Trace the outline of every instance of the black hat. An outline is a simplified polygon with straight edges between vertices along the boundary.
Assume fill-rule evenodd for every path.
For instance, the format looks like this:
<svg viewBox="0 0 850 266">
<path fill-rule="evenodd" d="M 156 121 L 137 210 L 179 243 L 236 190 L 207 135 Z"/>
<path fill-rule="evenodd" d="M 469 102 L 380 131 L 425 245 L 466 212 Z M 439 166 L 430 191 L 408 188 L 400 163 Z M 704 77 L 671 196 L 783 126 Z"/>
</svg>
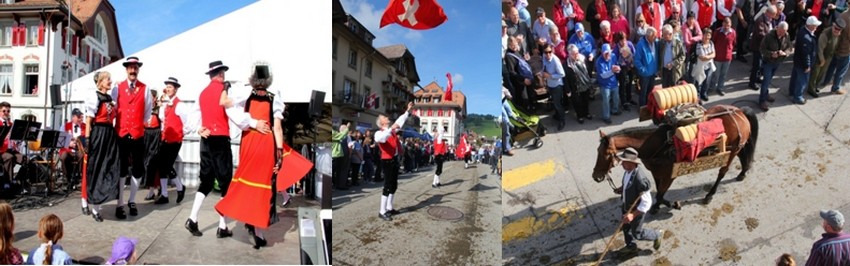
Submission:
<svg viewBox="0 0 850 266">
<path fill-rule="evenodd" d="M 135 56 L 130 56 L 132 57 L 128 57 L 124 63 L 121 64 L 125 67 L 126 67 L 131 64 L 135 64 L 139 66 L 137 67 L 141 67 L 143 64 L 143 63 L 139 61 L 139 58 Z"/>
<path fill-rule="evenodd" d="M 230 68 L 224 65 L 223 65 L 222 61 L 218 60 L 210 63 L 209 64 L 209 70 L 204 74 L 208 74 L 207 75 L 214 71 L 219 69 L 222 68 L 226 71 Z"/>
<path fill-rule="evenodd" d="M 696 17 L 694 12 L 692 11 L 688 11 L 687 16 L 687 18 L 694 18 Z"/>
<path fill-rule="evenodd" d="M 174 84 L 172 85 L 176 88 L 182 87 L 181 86 L 177 79 L 173 77 L 169 77 L 166 81 L 163 82 L 166 84 Z"/>
<path fill-rule="evenodd" d="M 82 111 L 78 108 L 74 108 L 72 111 L 72 115 L 83 115 Z"/>
<path fill-rule="evenodd" d="M 268 65 L 257 65 L 255 68 L 256 78 L 259 79 L 266 79 L 270 77 L 269 69 Z"/>
</svg>

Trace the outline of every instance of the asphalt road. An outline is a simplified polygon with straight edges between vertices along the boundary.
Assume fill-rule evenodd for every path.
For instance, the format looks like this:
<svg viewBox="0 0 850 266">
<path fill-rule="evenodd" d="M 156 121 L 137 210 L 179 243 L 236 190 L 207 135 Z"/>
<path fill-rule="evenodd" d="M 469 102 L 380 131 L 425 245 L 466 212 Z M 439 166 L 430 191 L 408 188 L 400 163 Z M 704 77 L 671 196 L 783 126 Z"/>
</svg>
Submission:
<svg viewBox="0 0 850 266">
<path fill-rule="evenodd" d="M 394 216 L 392 221 L 384 221 L 378 217 L 382 183 L 365 183 L 348 191 L 334 191 L 334 214 L 333 265 L 498 265 L 502 258 L 500 237 L 501 189 L 499 176 L 490 174 L 490 166 L 483 164 L 471 165 L 469 169 L 465 169 L 462 161 L 445 162 L 441 182 L 443 186 L 435 189 L 431 187 L 435 167 L 420 168 L 418 173 L 400 175 L 398 189 L 395 195 L 394 207 L 402 213 Z M 442 207 L 449 207 L 464 214 L 459 219 L 447 220 L 438 218 L 430 214 L 445 215 L 453 214 Z"/>
<path fill-rule="evenodd" d="M 806 262 L 812 243 L 821 238 L 822 229 L 818 209 L 837 209 L 850 215 L 850 199 L 846 196 L 847 180 L 841 163 L 850 155 L 850 107 L 846 95 L 822 94 L 804 105 L 795 105 L 790 102 L 787 88 L 792 66 L 789 60 L 781 65 L 773 81 L 771 93 L 777 100 L 767 113 L 757 108 L 758 92 L 746 88 L 749 65 L 734 61 L 727 75 L 727 94 L 722 97 L 712 93 L 706 107 L 721 103 L 751 107 L 756 111 L 761 126 L 754 165 L 746 180 L 740 182 L 733 180 L 740 170 L 740 164 L 736 159 L 709 205 L 703 205 L 701 201 L 717 176 L 717 168 L 677 178 L 665 198 L 683 202 L 682 210 L 663 208 L 656 214 L 647 216 L 645 227 L 668 230 L 660 250 L 654 252 L 651 242 L 637 242 L 641 252 L 636 257 L 624 257 L 615 251 L 624 245 L 622 234 L 618 235 L 602 264 L 649 265 L 769 265 L 783 253 L 792 254 L 800 264 Z M 550 130 L 541 149 L 516 148 L 516 155 L 504 161 L 504 181 L 502 229 L 503 263 L 507 265 L 589 265 L 594 263 L 619 224 L 618 198 L 607 184 L 594 182 L 590 176 L 595 162 L 600 129 L 608 133 L 624 128 L 651 125 L 650 121 L 638 122 L 635 110 L 613 117 L 613 125 L 602 124 L 600 117 L 601 104 L 598 99 L 591 103 L 591 111 L 597 118 L 581 125 L 570 118 L 564 131 L 554 132 L 554 123 L 549 117 L 543 120 Z M 611 172 L 618 186 L 623 170 L 619 166 Z"/>
</svg>

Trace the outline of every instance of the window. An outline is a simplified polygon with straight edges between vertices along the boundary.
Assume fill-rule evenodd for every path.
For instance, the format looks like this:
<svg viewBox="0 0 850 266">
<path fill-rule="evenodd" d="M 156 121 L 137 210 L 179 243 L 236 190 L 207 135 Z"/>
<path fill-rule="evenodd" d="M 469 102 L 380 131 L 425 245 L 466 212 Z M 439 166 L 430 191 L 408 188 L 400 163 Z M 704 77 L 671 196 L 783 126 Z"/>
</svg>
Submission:
<svg viewBox="0 0 850 266">
<path fill-rule="evenodd" d="M 403 74 L 405 75 L 407 74 L 406 69 L 406 65 L 405 65 L 403 60 L 399 60 L 398 63 L 398 71 Z"/>
<path fill-rule="evenodd" d="M 12 95 L 13 70 L 13 66 L 10 64 L 4 64 L 0 66 L 0 94 L 5 95 Z"/>
<path fill-rule="evenodd" d="M 337 58 L 337 53 L 338 41 L 336 37 L 332 37 L 332 56 L 335 61 Z"/>
<path fill-rule="evenodd" d="M 441 97 L 435 97 L 434 99 L 434 103 L 439 103 L 441 99 Z"/>
<path fill-rule="evenodd" d="M 28 25 L 27 30 L 28 28 L 27 34 L 26 45 L 29 46 L 36 46 L 40 43 L 38 42 L 39 34 L 39 27 L 38 23 L 32 22 L 30 22 L 25 25 Z"/>
<path fill-rule="evenodd" d="M 37 95 L 39 92 L 38 84 L 39 76 L 39 65 L 24 65 L 24 71 L 25 69 L 24 78 L 24 82 L 23 95 Z"/>
<path fill-rule="evenodd" d="M 13 27 L 11 23 L 3 23 L 1 24 L 0 25 L 0 37 L 0 46 L 10 46 L 12 45 L 12 41 Z"/>
<path fill-rule="evenodd" d="M 105 43 L 104 38 L 105 34 L 105 30 L 103 25 L 101 21 L 98 19 L 95 24 L 94 35 L 93 37 L 99 42 L 97 43 L 103 44 Z"/>
<path fill-rule="evenodd" d="M 371 78 L 372 76 L 372 60 L 368 60 L 366 61 L 365 70 L 365 74 L 366 76 Z"/>
<path fill-rule="evenodd" d="M 356 82 L 353 81 L 348 79 L 344 79 L 343 94 L 344 98 L 344 102 L 346 102 L 346 103 L 351 101 L 352 94 L 353 92 L 356 88 Z"/>
<path fill-rule="evenodd" d="M 351 49 L 349 55 L 349 57 L 348 64 L 351 68 L 356 70 L 357 64 L 357 55 L 358 57 L 357 51 L 356 51 L 353 49 Z"/>
</svg>

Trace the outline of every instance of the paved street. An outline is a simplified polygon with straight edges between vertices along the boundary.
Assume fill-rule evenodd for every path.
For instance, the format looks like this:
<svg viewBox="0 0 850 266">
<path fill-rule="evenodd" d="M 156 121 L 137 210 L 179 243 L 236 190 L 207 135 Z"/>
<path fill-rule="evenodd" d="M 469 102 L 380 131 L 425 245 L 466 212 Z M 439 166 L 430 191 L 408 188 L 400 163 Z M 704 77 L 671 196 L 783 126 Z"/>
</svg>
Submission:
<svg viewBox="0 0 850 266">
<path fill-rule="evenodd" d="M 476 164 L 465 170 L 462 161 L 445 162 L 441 182 L 443 186 L 435 189 L 430 186 L 433 179 L 434 167 L 420 168 L 418 173 L 400 175 L 399 187 L 394 197 L 394 207 L 401 212 L 388 222 L 378 217 L 382 184 L 365 182 L 349 191 L 335 191 L 333 203 L 335 220 L 333 245 L 334 255 L 333 265 L 498 265 L 502 256 L 499 238 L 501 234 L 499 218 L 501 212 L 500 177 L 490 174 L 490 165 Z M 464 216 L 451 220 L 440 219 L 430 214 L 449 216 L 454 213 L 442 207 L 448 207 L 460 211 Z"/>
<path fill-rule="evenodd" d="M 33 196 L 29 196 L 9 201 L 15 209 L 15 247 L 27 252 L 41 243 L 37 235 L 39 218 L 49 213 L 57 214 L 64 222 L 64 236 L 59 243 L 76 259 L 86 264 L 103 264 L 110 258 L 113 241 L 119 236 L 137 238 L 139 242 L 136 248 L 140 264 L 300 264 L 300 243 L 296 218 L 298 206 L 318 208 L 316 201 L 305 201 L 302 196 L 294 197 L 288 208 L 278 209 L 281 220 L 272 226 L 265 235 L 269 246 L 258 250 L 252 249 L 253 241 L 240 222 L 231 221 L 228 226 L 234 233 L 233 238 L 217 239 L 216 234 L 218 216 L 213 207 L 220 197 L 215 191 L 206 199 L 199 215 L 199 228 L 205 234 L 201 237 L 194 237 L 184 228 L 184 224 L 191 211 L 195 188 L 187 188 L 186 199 L 180 204 L 175 204 L 176 192 L 173 187 L 169 194 L 171 203 L 163 205 L 155 205 L 151 202 L 142 201 L 148 190 L 137 192 L 138 216 L 128 216 L 128 220 L 116 220 L 114 214 L 115 200 L 103 205 L 103 223 L 97 223 L 89 216 L 82 216 L 80 209 L 79 191 L 67 197 L 52 196 L 45 201 Z M 129 194 L 129 189 L 125 189 L 125 198 Z"/>
<path fill-rule="evenodd" d="M 767 265 L 783 253 L 793 254 L 799 264 L 805 262 L 812 244 L 821 237 L 822 229 L 818 210 L 833 208 L 850 215 L 850 200 L 846 195 L 846 176 L 840 165 L 850 154 L 850 108 L 847 97 L 822 93 L 819 99 L 810 99 L 806 105 L 793 105 L 790 101 L 787 88 L 792 66 L 790 60 L 781 66 L 772 84 L 772 94 L 777 100 L 766 113 L 757 108 L 757 92 L 746 88 L 749 65 L 735 61 L 729 70 L 726 96 L 720 97 L 711 92 L 706 107 L 721 103 L 754 108 L 761 124 L 754 165 L 745 181 L 739 182 L 733 180 L 740 170 L 740 163 L 735 160 L 711 203 L 707 205 L 700 203 L 717 176 L 717 169 L 677 178 L 665 198 L 683 202 L 681 211 L 663 207 L 656 215 L 647 215 L 645 227 L 668 230 L 660 251 L 653 251 L 651 242 L 638 242 L 639 255 L 631 258 L 622 257 L 616 250 L 624 246 L 623 235 L 618 235 L 603 264 L 652 265 Z M 591 112 L 597 118 L 582 125 L 576 123 L 572 111 L 565 131 L 556 133 L 551 119 L 544 118 L 550 133 L 543 138 L 546 145 L 539 149 L 516 148 L 516 155 L 504 161 L 503 226 L 503 262 L 507 265 L 589 265 L 594 263 L 619 224 L 620 211 L 617 197 L 606 183 L 596 183 L 591 177 L 599 143 L 598 128 L 608 133 L 624 128 L 651 125 L 650 121 L 638 122 L 636 110 L 613 118 L 614 124 L 609 126 L 601 122 L 599 98 L 591 104 Z M 623 171 L 618 165 L 611 173 L 619 187 Z"/>
</svg>

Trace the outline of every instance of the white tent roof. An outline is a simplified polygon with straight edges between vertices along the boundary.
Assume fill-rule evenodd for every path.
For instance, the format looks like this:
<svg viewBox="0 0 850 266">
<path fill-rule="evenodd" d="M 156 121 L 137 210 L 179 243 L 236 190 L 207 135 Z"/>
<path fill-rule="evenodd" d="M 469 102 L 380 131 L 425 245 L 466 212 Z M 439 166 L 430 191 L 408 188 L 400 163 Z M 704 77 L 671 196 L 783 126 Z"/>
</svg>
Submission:
<svg viewBox="0 0 850 266">
<path fill-rule="evenodd" d="M 312 90 L 325 91 L 325 103 L 331 102 L 331 56 L 331 42 L 327 41 L 331 27 L 331 12 L 314 12 L 309 10 L 331 10 L 331 1 L 301 1 L 296 9 L 287 1 L 261 0 L 182 33 L 128 56 L 138 56 L 143 65 L 139 73 L 139 80 L 160 92 L 164 86 L 163 82 L 169 77 L 176 77 L 182 85 L 177 96 L 185 100 L 195 100 L 209 82 L 209 77 L 205 74 L 211 61 L 220 60 L 229 67 L 225 79 L 246 83 L 255 61 L 264 61 L 270 64 L 274 80 L 272 87 L 285 102 L 309 102 Z M 93 72 L 71 82 L 71 101 L 83 101 L 87 95 L 94 92 Z M 127 79 L 122 59 L 106 66 L 99 71 L 110 71 L 114 84 Z M 241 84 L 234 84 L 234 89 L 243 88 Z M 135 36 L 122 35 L 127 39 Z"/>
</svg>

